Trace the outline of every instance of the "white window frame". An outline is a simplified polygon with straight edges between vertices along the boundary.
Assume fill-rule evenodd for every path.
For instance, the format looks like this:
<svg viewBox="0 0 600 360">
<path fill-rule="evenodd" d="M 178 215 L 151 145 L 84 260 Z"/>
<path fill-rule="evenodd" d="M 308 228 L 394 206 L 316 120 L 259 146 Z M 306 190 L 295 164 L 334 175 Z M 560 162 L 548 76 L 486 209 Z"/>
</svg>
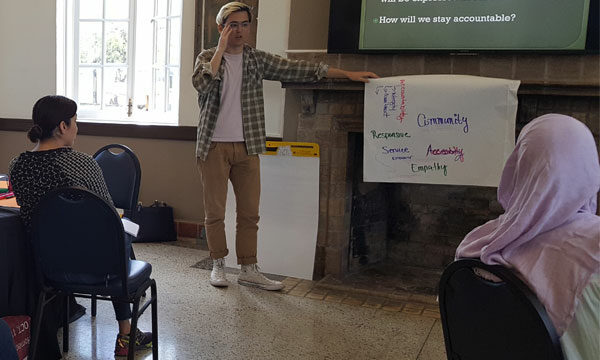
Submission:
<svg viewBox="0 0 600 360">
<path fill-rule="evenodd" d="M 153 23 L 153 43 L 152 86 L 152 96 L 156 105 L 156 88 L 155 70 L 159 69 L 163 70 L 164 82 L 164 94 L 163 111 L 167 111 L 167 107 L 169 103 L 169 71 L 176 68 L 180 75 L 181 62 L 181 58 L 179 58 L 179 64 L 173 65 L 169 63 L 171 46 L 170 48 L 170 43 L 172 27 L 172 20 L 179 18 L 181 28 L 183 15 L 171 15 L 171 4 L 173 0 L 166 0 L 167 10 L 165 16 L 157 16 L 158 6 L 157 7 L 159 0 L 154 0 L 154 15 L 152 19 Z M 166 27 L 165 32 L 165 41 L 164 64 L 157 63 L 157 59 L 155 59 L 157 52 L 156 45 L 157 47 L 157 20 L 165 20 Z"/>
<path fill-rule="evenodd" d="M 129 17 L 125 19 L 109 19 L 105 18 L 106 10 L 106 0 L 103 0 L 103 17 L 96 19 L 79 19 L 79 12 L 80 0 L 57 0 L 57 93 L 67 96 L 78 102 L 79 72 L 80 68 L 97 68 L 101 69 L 99 102 L 101 110 L 85 110 L 80 107 L 78 114 L 78 119 L 86 121 L 115 123 L 144 124 L 177 125 L 179 112 L 179 98 L 170 103 L 176 106 L 170 111 L 166 111 L 169 101 L 169 70 L 176 72 L 179 82 L 175 86 L 179 95 L 181 67 L 181 53 L 179 53 L 179 64 L 168 64 L 170 49 L 172 19 L 179 19 L 180 33 L 178 48 L 181 52 L 181 42 L 183 14 L 175 15 L 170 14 L 173 1 L 181 1 L 180 8 L 183 9 L 183 0 L 166 0 L 165 16 L 157 17 L 159 0 L 152 0 L 154 11 L 152 19 L 153 23 L 152 44 L 152 89 L 151 102 L 149 111 L 139 111 L 134 104 L 131 109 L 132 115 L 127 114 L 128 107 L 116 109 L 106 109 L 104 102 L 104 83 L 105 69 L 113 67 L 127 68 L 127 99 L 133 99 L 135 91 L 136 37 L 137 1 L 143 1 L 145 6 L 148 0 L 120 0 L 129 2 Z M 79 24 L 84 22 L 102 22 L 102 60 L 100 64 L 79 64 Z M 105 58 L 106 40 L 105 27 L 107 22 L 128 22 L 127 64 L 107 64 Z M 158 65 L 155 60 L 157 40 L 155 19 L 164 19 L 166 24 L 165 35 L 165 55 L 164 64 Z M 154 76 L 156 68 L 162 68 L 164 76 L 163 103 L 163 109 L 153 110 L 156 93 Z"/>
</svg>

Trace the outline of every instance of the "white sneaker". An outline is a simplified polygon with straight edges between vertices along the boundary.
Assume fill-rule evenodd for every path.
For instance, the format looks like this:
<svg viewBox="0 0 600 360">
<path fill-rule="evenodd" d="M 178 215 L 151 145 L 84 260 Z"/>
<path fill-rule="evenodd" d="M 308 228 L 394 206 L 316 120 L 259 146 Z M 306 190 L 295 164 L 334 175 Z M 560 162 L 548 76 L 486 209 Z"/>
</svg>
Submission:
<svg viewBox="0 0 600 360">
<path fill-rule="evenodd" d="M 228 287 L 229 283 L 226 278 L 225 273 L 225 258 L 213 259 L 213 268 L 210 277 L 210 284 L 216 287 Z"/>
<path fill-rule="evenodd" d="M 274 291 L 276 290 L 280 290 L 285 286 L 280 282 L 269 279 L 259 272 L 258 264 L 252 264 L 248 265 L 242 265 L 241 270 L 238 277 L 238 284 L 246 286 L 256 287 L 261 289 Z"/>
</svg>

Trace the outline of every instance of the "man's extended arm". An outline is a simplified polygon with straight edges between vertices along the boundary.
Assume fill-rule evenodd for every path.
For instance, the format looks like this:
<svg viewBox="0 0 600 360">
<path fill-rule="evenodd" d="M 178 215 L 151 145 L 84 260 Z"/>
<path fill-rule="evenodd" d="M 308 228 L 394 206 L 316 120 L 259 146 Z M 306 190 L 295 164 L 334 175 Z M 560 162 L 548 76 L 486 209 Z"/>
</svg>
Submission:
<svg viewBox="0 0 600 360">
<path fill-rule="evenodd" d="M 372 72 L 362 71 L 348 71 L 331 67 L 329 67 L 326 76 L 328 78 L 346 78 L 352 81 L 358 81 L 367 83 L 369 78 L 379 78 L 376 74 Z"/>
<path fill-rule="evenodd" d="M 356 71 L 348 71 L 330 67 L 322 63 L 319 64 L 301 60 L 293 60 L 289 59 L 263 51 L 257 50 L 255 51 L 263 61 L 265 71 L 263 79 L 287 82 L 300 82 L 319 81 L 322 77 L 335 78 L 345 78 L 354 81 L 368 82 L 368 78 L 378 78 L 378 76 L 372 72 Z"/>
</svg>

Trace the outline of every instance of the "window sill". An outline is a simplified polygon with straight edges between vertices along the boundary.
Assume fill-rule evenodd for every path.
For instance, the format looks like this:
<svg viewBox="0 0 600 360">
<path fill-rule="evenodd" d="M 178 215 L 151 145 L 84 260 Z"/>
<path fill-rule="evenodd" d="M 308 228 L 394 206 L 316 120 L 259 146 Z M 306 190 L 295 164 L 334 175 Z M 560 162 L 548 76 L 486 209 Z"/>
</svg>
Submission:
<svg viewBox="0 0 600 360">
<path fill-rule="evenodd" d="M 78 122 L 102 123 L 111 124 L 134 125 L 147 125 L 170 126 L 178 126 L 178 122 L 177 117 L 172 114 L 140 111 L 134 112 L 130 118 L 120 112 L 94 112 L 78 111 Z"/>
<path fill-rule="evenodd" d="M 174 124 L 165 125 L 152 123 L 146 124 L 119 122 L 100 122 L 92 120 L 78 119 L 78 135 L 98 136 L 140 138 L 191 141 L 196 141 L 196 127 L 192 126 L 178 126 Z M 28 119 L 20 119 L 0 118 L 0 131 L 28 131 L 32 125 L 32 120 Z"/>
</svg>

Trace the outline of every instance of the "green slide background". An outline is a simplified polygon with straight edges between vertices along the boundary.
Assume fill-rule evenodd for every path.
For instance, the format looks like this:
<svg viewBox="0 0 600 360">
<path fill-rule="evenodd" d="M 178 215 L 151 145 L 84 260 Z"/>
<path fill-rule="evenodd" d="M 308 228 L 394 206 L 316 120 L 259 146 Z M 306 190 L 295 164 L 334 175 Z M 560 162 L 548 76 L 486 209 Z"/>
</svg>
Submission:
<svg viewBox="0 0 600 360">
<path fill-rule="evenodd" d="M 406 2 L 384 3 L 380 0 L 363 0 L 361 17 L 360 50 L 389 49 L 474 49 L 489 50 L 496 49 L 535 50 L 539 49 L 574 50 L 584 49 L 590 0 L 441 0 L 423 3 L 410 0 Z M 461 23 L 451 22 L 447 25 L 433 22 L 434 16 L 470 16 L 503 14 L 509 16 L 514 13 L 516 17 L 513 22 Z M 382 16 L 403 18 L 413 15 L 417 17 L 417 22 L 412 24 L 391 23 L 387 24 L 374 23 Z M 418 16 L 432 18 L 430 23 L 418 23 Z"/>
</svg>

